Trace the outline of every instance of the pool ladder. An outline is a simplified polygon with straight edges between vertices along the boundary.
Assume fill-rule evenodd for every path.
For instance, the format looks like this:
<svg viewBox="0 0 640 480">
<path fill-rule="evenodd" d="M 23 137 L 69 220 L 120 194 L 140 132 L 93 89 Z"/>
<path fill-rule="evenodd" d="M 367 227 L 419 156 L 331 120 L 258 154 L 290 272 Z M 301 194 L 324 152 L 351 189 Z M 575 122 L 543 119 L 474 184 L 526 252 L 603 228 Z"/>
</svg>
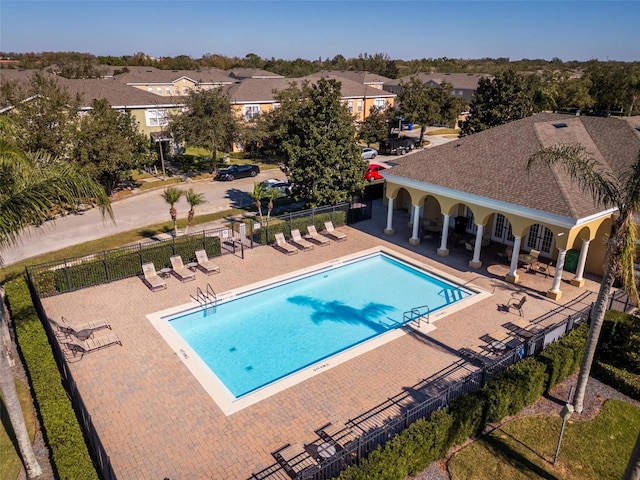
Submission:
<svg viewBox="0 0 640 480">
<path fill-rule="evenodd" d="M 215 313 L 217 304 L 217 296 L 215 292 L 209 283 L 207 283 L 206 292 L 205 292 L 199 287 L 197 287 L 196 294 L 195 296 L 191 295 L 191 298 L 198 302 L 204 310 L 205 316 L 209 313 L 209 309 L 211 309 L 211 313 Z"/>
<path fill-rule="evenodd" d="M 406 324 L 411 322 L 419 328 L 421 323 L 421 320 L 425 320 L 427 324 L 430 323 L 429 318 L 429 308 L 426 304 L 425 306 L 414 307 L 410 310 L 403 313 L 403 323 Z"/>
</svg>

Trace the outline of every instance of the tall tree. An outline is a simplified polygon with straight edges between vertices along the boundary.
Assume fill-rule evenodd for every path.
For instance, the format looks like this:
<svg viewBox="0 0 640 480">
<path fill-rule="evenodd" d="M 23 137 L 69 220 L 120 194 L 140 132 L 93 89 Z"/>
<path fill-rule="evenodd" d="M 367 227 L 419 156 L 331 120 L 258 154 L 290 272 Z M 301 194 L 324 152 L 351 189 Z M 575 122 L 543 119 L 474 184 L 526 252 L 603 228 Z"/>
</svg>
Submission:
<svg viewBox="0 0 640 480">
<path fill-rule="evenodd" d="M 528 92 L 526 83 L 522 76 L 511 70 L 506 70 L 496 74 L 494 79 L 481 78 L 475 93 L 471 101 L 469 110 L 470 114 L 468 119 L 462 123 L 462 135 L 468 135 L 532 115 L 533 107 Z"/>
<path fill-rule="evenodd" d="M 413 77 L 407 82 L 401 82 L 401 91 L 398 96 L 399 112 L 407 121 L 420 124 L 420 144 L 422 144 L 426 127 L 432 124 L 454 124 L 458 115 L 463 109 L 463 104 L 462 100 L 451 94 L 452 88 L 451 84 L 444 82 L 438 86 L 425 85 L 418 77 Z"/>
<path fill-rule="evenodd" d="M 65 88 L 60 85 L 55 77 L 39 72 L 35 72 L 26 86 L 11 82 L 4 82 L 0 90 L 0 104 L 14 106 L 8 115 L 15 124 L 18 133 L 15 139 L 17 146 L 23 150 L 34 152 L 42 150 L 48 152 L 55 157 L 67 155 L 73 146 L 73 135 L 77 127 L 77 114 L 80 103 L 79 97 L 72 97 Z"/>
<path fill-rule="evenodd" d="M 184 142 L 189 146 L 206 148 L 211 151 L 214 171 L 216 170 L 216 154 L 218 150 L 230 151 L 233 143 L 236 139 L 238 130 L 238 123 L 232 111 L 230 99 L 227 94 L 217 89 L 211 90 L 191 91 L 185 103 L 185 111 L 170 117 L 168 130 L 177 142 Z"/>
<path fill-rule="evenodd" d="M 162 196 L 166 203 L 170 205 L 169 213 L 173 223 L 174 229 L 174 235 L 176 238 L 178 234 L 177 223 L 177 210 L 174 205 L 181 199 L 185 192 L 175 187 L 170 187 L 165 189 Z"/>
<path fill-rule="evenodd" d="M 528 163 L 528 170 L 536 162 L 543 161 L 550 165 L 558 164 L 564 167 L 568 174 L 585 191 L 592 195 L 597 204 L 605 208 L 614 208 L 618 210 L 612 217 L 611 231 L 607 244 L 604 274 L 595 304 L 590 317 L 591 325 L 577 383 L 574 399 L 575 412 L 581 413 L 590 372 L 613 284 L 616 278 L 621 278 L 624 287 L 631 298 L 638 302 L 638 293 L 635 280 L 634 263 L 636 252 L 636 227 L 633 216 L 640 208 L 640 151 L 634 164 L 627 170 L 614 174 L 610 173 L 592 157 L 583 146 L 556 146 L 542 150 L 531 157 Z"/>
<path fill-rule="evenodd" d="M 278 147 L 290 180 L 294 186 L 293 196 L 303 199 L 311 206 L 330 205 L 349 200 L 364 190 L 367 162 L 361 158 L 361 150 L 355 141 L 356 133 L 353 116 L 341 101 L 341 84 L 337 80 L 321 78 L 314 84 L 305 81 L 299 88 L 295 83 L 275 96 L 281 107 L 268 114 L 274 142 Z"/>
<path fill-rule="evenodd" d="M 193 190 L 193 188 L 189 188 L 189 190 L 185 194 L 185 198 L 190 205 L 190 209 L 188 213 L 186 226 L 185 230 L 185 234 L 188 233 L 190 227 L 193 221 L 195 214 L 195 207 L 207 202 L 203 193 L 198 193 Z"/>
<path fill-rule="evenodd" d="M 374 106 L 370 110 L 369 114 L 361 124 L 358 131 L 358 139 L 370 146 L 371 143 L 375 143 L 380 141 L 387 137 L 389 129 L 388 124 L 388 119 L 385 110 Z"/>
<path fill-rule="evenodd" d="M 80 126 L 76 135 L 76 143 L 72 153 L 72 159 L 84 170 L 103 185 L 108 194 L 112 193 L 124 179 L 128 178 L 131 169 L 137 168 L 154 163 L 149 139 L 139 131 L 135 119 L 128 113 L 122 113 L 112 108 L 105 99 L 93 100 L 92 110 L 81 119 Z"/>
<path fill-rule="evenodd" d="M 55 159 L 49 156 L 23 152 L 15 143 L 12 129 L 6 117 L 0 117 L 0 250 L 19 243 L 21 232 L 30 225 L 38 225 L 50 217 L 56 208 L 79 203 L 97 203 L 103 214 L 113 218 L 109 200 L 101 186 L 66 162 Z M 42 471 L 33 451 L 16 391 L 14 380 L 9 361 L 8 327 L 4 308 L 0 313 L 0 388 L 18 444 L 27 474 L 30 478 L 40 476 Z"/>
</svg>

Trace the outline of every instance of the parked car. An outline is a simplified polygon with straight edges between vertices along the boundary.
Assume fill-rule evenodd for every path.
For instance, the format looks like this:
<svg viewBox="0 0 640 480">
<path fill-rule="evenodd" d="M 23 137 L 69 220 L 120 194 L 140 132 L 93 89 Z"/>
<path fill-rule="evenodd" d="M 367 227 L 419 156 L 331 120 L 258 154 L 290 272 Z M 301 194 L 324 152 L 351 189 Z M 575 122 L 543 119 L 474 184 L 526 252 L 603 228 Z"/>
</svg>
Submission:
<svg viewBox="0 0 640 480">
<path fill-rule="evenodd" d="M 377 149 L 367 147 L 362 149 L 362 158 L 367 160 L 374 159 L 378 154 Z"/>
<path fill-rule="evenodd" d="M 380 150 L 383 154 L 390 155 L 403 155 L 413 150 L 416 146 L 416 139 L 409 137 L 393 137 L 384 140 L 380 142 Z"/>
<path fill-rule="evenodd" d="M 369 181 L 378 180 L 382 180 L 383 178 L 379 172 L 389 167 L 379 164 L 371 163 L 365 175 L 365 179 Z"/>
<path fill-rule="evenodd" d="M 234 165 L 218 170 L 214 179 L 224 181 L 231 181 L 237 178 L 248 177 L 254 177 L 261 172 L 258 165 Z"/>
<path fill-rule="evenodd" d="M 291 195 L 292 191 L 292 185 L 290 182 L 279 179 L 275 179 L 271 178 L 273 179 L 268 179 L 260 183 L 266 188 L 264 189 L 269 189 L 273 188 L 279 190 L 282 194 L 287 196 Z"/>
</svg>

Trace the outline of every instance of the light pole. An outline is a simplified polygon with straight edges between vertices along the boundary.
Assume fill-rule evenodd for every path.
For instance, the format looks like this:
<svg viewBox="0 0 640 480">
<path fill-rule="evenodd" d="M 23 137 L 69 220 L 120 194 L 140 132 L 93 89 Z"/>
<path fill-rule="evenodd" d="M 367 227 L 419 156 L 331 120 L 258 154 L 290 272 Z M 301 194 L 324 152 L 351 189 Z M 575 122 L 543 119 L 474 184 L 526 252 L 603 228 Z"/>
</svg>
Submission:
<svg viewBox="0 0 640 480">
<path fill-rule="evenodd" d="M 560 448 L 566 424 L 571 415 L 574 411 L 574 407 L 571 403 L 566 403 L 562 409 L 560 415 L 562 419 L 562 424 L 557 446 L 553 461 L 554 466 L 559 456 Z M 573 391 L 573 387 L 571 387 L 568 397 L 568 402 L 570 401 Z"/>
<path fill-rule="evenodd" d="M 159 145 L 160 151 L 160 155 L 162 170 L 162 181 L 166 180 L 165 164 L 164 160 L 163 151 L 163 146 L 162 142 L 169 139 L 167 139 L 162 135 L 155 139 L 155 143 Z"/>
</svg>

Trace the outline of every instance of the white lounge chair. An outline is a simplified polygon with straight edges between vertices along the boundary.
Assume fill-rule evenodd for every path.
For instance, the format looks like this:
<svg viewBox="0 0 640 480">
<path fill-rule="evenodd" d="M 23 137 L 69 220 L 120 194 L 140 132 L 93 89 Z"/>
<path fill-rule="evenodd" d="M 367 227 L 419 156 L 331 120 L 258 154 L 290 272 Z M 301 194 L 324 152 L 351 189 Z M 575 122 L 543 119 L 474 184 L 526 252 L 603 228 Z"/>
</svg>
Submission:
<svg viewBox="0 0 640 480">
<path fill-rule="evenodd" d="M 172 271 L 175 276 L 183 282 L 191 280 L 195 280 L 195 273 L 188 268 L 184 266 L 182 259 L 180 255 L 173 255 L 170 259 L 172 267 Z"/>
<path fill-rule="evenodd" d="M 318 233 L 315 225 L 307 225 L 308 238 L 313 242 L 317 244 L 322 246 L 326 246 L 330 244 L 330 239 Z"/>
<path fill-rule="evenodd" d="M 304 251 L 311 250 L 314 248 L 314 245 L 310 242 L 302 238 L 301 234 L 298 228 L 291 231 L 291 243 Z"/>
<path fill-rule="evenodd" d="M 58 327 L 60 331 L 66 334 L 70 334 L 80 339 L 85 339 L 91 336 L 94 331 L 106 328 L 111 329 L 111 326 L 107 320 L 103 319 L 99 319 L 90 321 L 86 321 L 78 323 L 72 323 L 63 316 L 61 318 L 61 323 Z"/>
<path fill-rule="evenodd" d="M 142 265 L 144 280 L 151 290 L 153 291 L 167 288 L 166 282 L 156 273 L 155 267 L 153 263 L 147 263 Z"/>
<path fill-rule="evenodd" d="M 79 354 L 84 354 L 116 344 L 122 345 L 122 343 L 116 334 L 111 332 L 104 335 L 96 336 L 83 340 L 77 338 L 72 336 L 67 337 L 62 341 L 74 355 Z"/>
<path fill-rule="evenodd" d="M 274 247 L 282 251 L 288 255 L 296 254 L 300 251 L 297 248 L 287 242 L 284 236 L 284 234 L 280 232 L 275 234 L 275 242 Z"/>
<path fill-rule="evenodd" d="M 326 231 L 323 234 L 333 240 L 338 241 L 345 241 L 347 238 L 346 234 L 343 232 L 334 228 L 332 221 L 325 221 L 325 227 Z"/>
<path fill-rule="evenodd" d="M 195 252 L 198 266 L 200 269 L 209 275 L 215 273 L 220 273 L 220 267 L 207 258 L 208 256 L 205 250 L 199 250 Z"/>
</svg>

